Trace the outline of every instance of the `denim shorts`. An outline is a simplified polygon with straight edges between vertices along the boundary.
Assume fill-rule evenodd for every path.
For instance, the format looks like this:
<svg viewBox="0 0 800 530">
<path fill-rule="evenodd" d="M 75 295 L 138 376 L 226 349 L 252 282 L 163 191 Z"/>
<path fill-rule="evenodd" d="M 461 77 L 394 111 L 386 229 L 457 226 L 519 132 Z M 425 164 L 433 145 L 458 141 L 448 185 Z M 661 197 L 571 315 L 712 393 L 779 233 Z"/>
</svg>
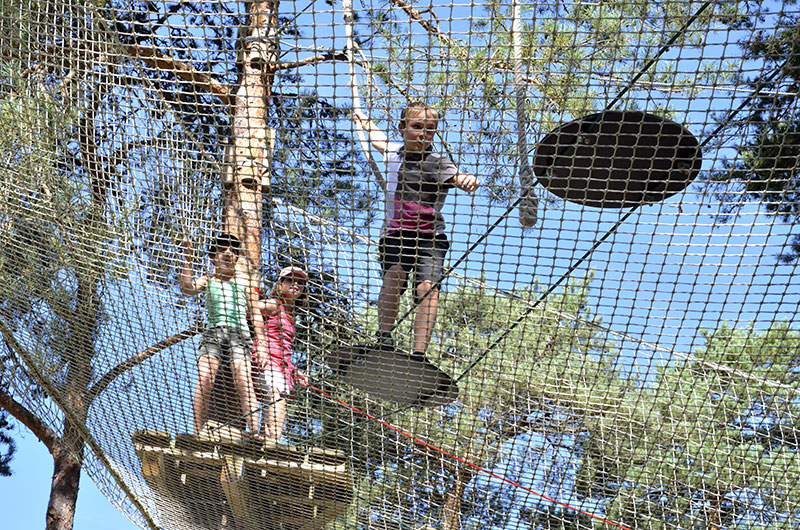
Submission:
<svg viewBox="0 0 800 530">
<path fill-rule="evenodd" d="M 380 239 L 379 259 L 384 273 L 393 266 L 399 264 L 406 273 L 414 272 L 414 284 L 418 285 L 425 281 L 438 282 L 442 279 L 445 258 L 450 244 L 444 234 L 428 235 L 413 231 L 400 231 L 390 233 Z"/>
<path fill-rule="evenodd" d="M 208 329 L 202 335 L 198 351 L 198 359 L 206 355 L 214 357 L 222 363 L 238 360 L 251 360 L 252 343 L 249 331 L 244 331 L 240 329 L 227 326 L 220 326 Z"/>
</svg>

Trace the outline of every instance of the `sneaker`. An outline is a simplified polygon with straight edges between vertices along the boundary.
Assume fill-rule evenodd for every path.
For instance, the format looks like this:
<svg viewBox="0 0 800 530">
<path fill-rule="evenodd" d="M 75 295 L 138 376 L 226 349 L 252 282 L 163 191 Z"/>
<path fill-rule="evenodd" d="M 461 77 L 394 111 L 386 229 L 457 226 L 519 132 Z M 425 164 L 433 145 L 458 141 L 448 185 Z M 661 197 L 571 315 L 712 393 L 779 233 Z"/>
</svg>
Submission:
<svg viewBox="0 0 800 530">
<path fill-rule="evenodd" d="M 426 357 L 425 353 L 420 351 L 415 351 L 410 354 L 410 358 L 415 361 L 421 362 L 425 362 L 427 360 Z"/>
<path fill-rule="evenodd" d="M 393 352 L 396 348 L 394 340 L 391 333 L 385 332 L 378 332 L 376 342 L 371 346 L 371 350 L 372 349 L 385 352 Z"/>
</svg>

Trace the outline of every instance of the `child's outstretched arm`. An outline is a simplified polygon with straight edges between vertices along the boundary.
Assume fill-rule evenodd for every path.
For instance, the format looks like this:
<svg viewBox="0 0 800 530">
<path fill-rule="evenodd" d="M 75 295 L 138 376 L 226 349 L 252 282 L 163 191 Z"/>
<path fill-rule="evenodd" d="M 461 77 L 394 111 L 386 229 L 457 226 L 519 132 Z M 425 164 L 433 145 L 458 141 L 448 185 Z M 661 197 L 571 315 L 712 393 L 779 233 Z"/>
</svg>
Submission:
<svg viewBox="0 0 800 530">
<path fill-rule="evenodd" d="M 389 141 L 387 136 L 384 132 L 377 128 L 373 122 L 364 114 L 358 111 L 353 112 L 353 117 L 356 124 L 362 128 L 368 136 L 371 143 L 375 149 L 384 154 L 389 148 Z"/>
<path fill-rule="evenodd" d="M 191 296 L 201 293 L 207 287 L 208 278 L 205 276 L 195 279 L 192 271 L 193 245 L 187 240 L 181 241 L 182 257 L 182 261 L 179 276 L 180 288 L 182 293 Z"/>
<path fill-rule="evenodd" d="M 479 186 L 479 181 L 477 177 L 473 175 L 464 173 L 459 173 L 454 176 L 452 180 L 454 185 L 458 188 L 464 191 L 471 193 L 475 191 Z"/>
</svg>

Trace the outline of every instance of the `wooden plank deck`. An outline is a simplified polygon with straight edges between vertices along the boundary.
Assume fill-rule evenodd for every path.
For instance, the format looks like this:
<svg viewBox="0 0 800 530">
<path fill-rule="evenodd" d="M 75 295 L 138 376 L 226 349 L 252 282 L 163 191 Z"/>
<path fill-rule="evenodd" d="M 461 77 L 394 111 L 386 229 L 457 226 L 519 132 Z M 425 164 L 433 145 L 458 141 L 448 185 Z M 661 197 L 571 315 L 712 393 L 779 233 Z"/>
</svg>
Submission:
<svg viewBox="0 0 800 530">
<path fill-rule="evenodd" d="M 338 515 L 346 511 L 353 497 L 351 470 L 347 455 L 338 451 L 316 448 L 301 448 L 281 445 L 271 441 L 260 443 L 243 435 L 239 429 L 210 421 L 208 427 L 200 436 L 177 434 L 174 439 L 167 433 L 147 430 L 135 432 L 132 437 L 136 454 L 142 463 L 142 474 L 152 491 L 159 514 L 158 518 L 165 528 L 251 529 L 312 530 L 321 529 Z"/>
</svg>

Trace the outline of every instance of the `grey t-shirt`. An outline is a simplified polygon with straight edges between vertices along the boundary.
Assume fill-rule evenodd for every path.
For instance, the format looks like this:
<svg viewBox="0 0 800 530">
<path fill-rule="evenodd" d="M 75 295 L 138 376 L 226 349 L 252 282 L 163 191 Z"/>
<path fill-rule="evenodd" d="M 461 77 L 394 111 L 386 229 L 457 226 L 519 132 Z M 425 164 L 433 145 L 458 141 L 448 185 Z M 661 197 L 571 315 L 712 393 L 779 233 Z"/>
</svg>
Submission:
<svg viewBox="0 0 800 530">
<path fill-rule="evenodd" d="M 445 232 L 445 224 L 441 211 L 449 189 L 453 187 L 451 180 L 459 171 L 451 159 L 445 155 L 428 150 L 423 153 L 404 153 L 402 144 L 389 144 L 386 156 L 387 166 L 387 185 L 385 202 L 386 214 L 383 233 L 405 230 L 416 231 L 425 234 L 439 234 Z"/>
</svg>

